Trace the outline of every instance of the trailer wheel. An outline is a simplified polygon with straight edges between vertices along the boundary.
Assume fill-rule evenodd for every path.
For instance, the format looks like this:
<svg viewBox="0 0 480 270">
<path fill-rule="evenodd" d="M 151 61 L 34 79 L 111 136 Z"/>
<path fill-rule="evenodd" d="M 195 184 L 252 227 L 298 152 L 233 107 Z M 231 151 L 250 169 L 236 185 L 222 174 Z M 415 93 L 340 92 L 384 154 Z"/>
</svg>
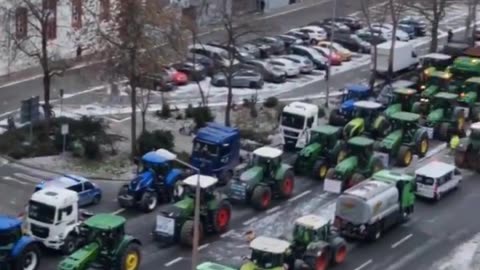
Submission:
<svg viewBox="0 0 480 270">
<path fill-rule="evenodd" d="M 398 153 L 396 161 L 399 166 L 408 167 L 411 163 L 413 159 L 413 155 L 411 150 L 408 146 L 402 145 L 399 150 Z"/>
<path fill-rule="evenodd" d="M 320 160 L 316 162 L 313 168 L 313 170 L 312 174 L 315 180 L 316 179 L 322 180 L 326 177 L 328 170 L 329 169 L 325 160 Z"/>
<path fill-rule="evenodd" d="M 65 255 L 69 255 L 73 253 L 76 250 L 77 246 L 76 239 L 70 234 L 65 238 L 63 246 L 61 248 L 61 252 Z"/>
<path fill-rule="evenodd" d="M 382 228 L 380 224 L 378 223 L 374 225 L 374 229 L 370 232 L 369 237 L 369 241 L 373 242 L 379 240 L 382 236 Z"/>
<path fill-rule="evenodd" d="M 258 210 L 263 210 L 269 207 L 271 202 L 272 193 L 270 187 L 264 186 L 258 185 L 260 186 L 255 187 L 251 198 L 251 202 L 254 207 Z"/>
<path fill-rule="evenodd" d="M 140 207 L 142 210 L 143 211 L 147 213 L 152 212 L 157 207 L 158 201 L 157 195 L 155 192 L 149 191 L 145 191 L 142 195 L 140 202 Z"/>
<path fill-rule="evenodd" d="M 228 228 L 231 216 L 232 208 L 229 202 L 225 200 L 224 200 L 222 201 L 221 201 L 218 207 L 215 211 L 213 217 L 213 221 L 212 223 L 216 233 L 221 233 L 225 232 Z"/>
<path fill-rule="evenodd" d="M 180 233 L 180 243 L 183 245 L 187 246 L 191 246 L 193 245 L 194 227 L 194 221 L 192 220 L 188 220 L 182 225 Z M 202 224 L 199 224 L 199 242 L 202 240 L 203 236 L 203 229 Z"/>
<path fill-rule="evenodd" d="M 13 264 L 13 270 L 37 270 L 39 267 L 41 258 L 40 253 L 39 247 L 35 244 L 33 243 L 29 243 L 23 250 L 14 261 Z"/>
<path fill-rule="evenodd" d="M 121 252 L 120 263 L 120 270 L 137 270 L 140 268 L 141 260 L 141 254 L 140 247 L 138 244 L 134 243 L 129 243 L 127 247 Z"/>
<path fill-rule="evenodd" d="M 292 196 L 294 188 L 294 174 L 291 170 L 287 170 L 284 175 L 282 180 L 277 184 L 279 184 L 278 189 L 279 187 L 280 195 L 284 198 L 288 198 Z"/>
</svg>

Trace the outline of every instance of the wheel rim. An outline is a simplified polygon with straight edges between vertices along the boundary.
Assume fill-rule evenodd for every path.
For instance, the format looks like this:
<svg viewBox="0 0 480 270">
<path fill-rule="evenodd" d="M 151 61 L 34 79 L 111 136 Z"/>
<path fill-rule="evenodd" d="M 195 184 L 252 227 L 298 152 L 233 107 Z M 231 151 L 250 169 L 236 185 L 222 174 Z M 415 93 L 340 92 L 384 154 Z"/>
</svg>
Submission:
<svg viewBox="0 0 480 270">
<path fill-rule="evenodd" d="M 135 270 L 138 268 L 139 258 L 138 254 L 135 252 L 131 252 L 131 253 L 127 255 L 126 260 L 126 269 L 129 270 Z"/>
<path fill-rule="evenodd" d="M 322 178 L 323 179 L 326 175 L 328 169 L 327 168 L 325 165 L 322 165 L 320 168 L 319 174 L 320 178 Z"/>
<path fill-rule="evenodd" d="M 262 205 L 263 207 L 267 207 L 269 204 L 270 200 L 270 196 L 268 192 L 266 190 L 262 195 Z"/>
<path fill-rule="evenodd" d="M 338 155 L 337 162 L 338 163 L 339 163 L 344 159 L 346 155 L 345 151 L 340 151 Z"/>
<path fill-rule="evenodd" d="M 293 179 L 290 177 L 289 177 L 285 179 L 283 185 L 283 190 L 284 194 L 288 195 L 292 193 L 293 187 Z"/>
<path fill-rule="evenodd" d="M 149 201 L 148 207 L 151 211 L 152 210 L 156 207 L 157 202 L 157 198 L 154 196 L 152 196 Z"/>
<path fill-rule="evenodd" d="M 428 143 L 427 139 L 423 139 L 421 142 L 421 149 L 420 149 L 422 154 L 425 154 L 427 152 L 428 148 Z"/>
<path fill-rule="evenodd" d="M 463 130 L 464 124 L 465 121 L 463 117 L 460 117 L 458 120 L 458 131 L 459 131 Z"/>
<path fill-rule="evenodd" d="M 25 256 L 25 258 L 23 264 L 23 270 L 33 270 L 37 267 L 38 261 L 38 257 L 36 253 L 32 251 L 29 251 Z"/>
<path fill-rule="evenodd" d="M 327 267 L 327 259 L 324 253 L 322 251 L 322 254 L 318 257 L 316 258 L 315 265 L 315 270 L 325 270 Z"/>
<path fill-rule="evenodd" d="M 223 208 L 219 210 L 217 214 L 217 218 L 216 220 L 218 227 L 222 229 L 226 227 L 228 224 L 230 218 L 230 214 L 228 209 L 224 208 Z"/>
<path fill-rule="evenodd" d="M 343 245 L 338 249 L 335 259 L 337 263 L 341 263 L 345 260 L 347 252 L 347 249 L 345 245 Z"/>
<path fill-rule="evenodd" d="M 67 251 L 69 254 L 73 252 L 75 250 L 75 246 L 73 242 L 74 241 L 69 241 L 67 244 Z"/>
<path fill-rule="evenodd" d="M 412 155 L 410 151 L 407 151 L 405 154 L 404 159 L 404 163 L 405 165 L 409 165 L 411 163 L 412 159 Z"/>
</svg>

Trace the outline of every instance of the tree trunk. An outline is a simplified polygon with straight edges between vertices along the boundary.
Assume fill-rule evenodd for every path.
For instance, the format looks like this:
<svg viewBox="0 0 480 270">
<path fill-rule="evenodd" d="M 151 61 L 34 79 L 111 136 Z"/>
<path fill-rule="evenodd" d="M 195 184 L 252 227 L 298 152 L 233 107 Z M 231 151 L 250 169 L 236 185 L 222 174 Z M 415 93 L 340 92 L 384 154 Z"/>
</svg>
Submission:
<svg viewBox="0 0 480 270">
<path fill-rule="evenodd" d="M 393 64 L 394 59 L 396 38 L 397 28 L 397 19 L 395 7 L 394 2 L 393 0 L 390 0 L 390 13 L 392 20 L 393 29 L 392 30 L 391 44 L 390 49 L 388 67 L 388 73 L 387 77 L 390 82 L 393 77 Z"/>
<path fill-rule="evenodd" d="M 136 155 L 136 148 L 137 150 L 136 144 L 136 140 L 137 136 L 136 131 L 136 108 L 137 104 L 136 97 L 136 77 L 132 77 L 134 78 L 130 78 L 130 82 L 131 94 L 130 92 L 131 98 L 131 110 L 132 108 L 131 115 L 131 155 L 133 159 Z"/>
<path fill-rule="evenodd" d="M 373 51 L 372 58 L 373 65 L 372 66 L 372 71 L 370 76 L 369 85 L 370 89 L 374 89 L 376 79 L 377 69 L 377 45 L 373 45 L 372 47 Z"/>
<path fill-rule="evenodd" d="M 142 129 L 142 133 L 145 133 L 146 131 L 146 115 L 147 109 L 145 108 L 146 109 L 142 109 L 141 114 L 141 119 Z"/>
<path fill-rule="evenodd" d="M 434 19 L 432 22 L 431 39 L 430 48 L 430 52 L 433 53 L 437 51 L 438 47 L 438 36 L 439 24 L 439 20 L 438 18 L 434 18 Z"/>
<path fill-rule="evenodd" d="M 45 117 L 48 121 L 51 117 L 50 102 L 50 93 L 51 81 L 51 77 L 48 70 L 46 72 L 44 69 L 43 75 L 44 101 L 44 111 Z"/>
<path fill-rule="evenodd" d="M 227 78 L 228 87 L 227 102 L 225 114 L 225 126 L 231 126 L 231 109 L 233 97 L 232 86 L 231 87 L 232 76 L 230 68 L 229 69 L 229 70 Z"/>
</svg>

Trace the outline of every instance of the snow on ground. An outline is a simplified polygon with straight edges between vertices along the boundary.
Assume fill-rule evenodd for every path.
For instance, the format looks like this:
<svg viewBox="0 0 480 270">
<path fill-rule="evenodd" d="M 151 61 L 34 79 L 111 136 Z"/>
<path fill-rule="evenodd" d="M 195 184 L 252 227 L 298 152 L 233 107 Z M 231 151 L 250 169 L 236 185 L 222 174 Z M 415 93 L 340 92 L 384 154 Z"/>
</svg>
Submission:
<svg viewBox="0 0 480 270">
<path fill-rule="evenodd" d="M 480 269 L 480 232 L 470 240 L 459 246 L 452 251 L 448 256 L 448 257 L 433 266 L 430 270 L 476 270 Z"/>
</svg>

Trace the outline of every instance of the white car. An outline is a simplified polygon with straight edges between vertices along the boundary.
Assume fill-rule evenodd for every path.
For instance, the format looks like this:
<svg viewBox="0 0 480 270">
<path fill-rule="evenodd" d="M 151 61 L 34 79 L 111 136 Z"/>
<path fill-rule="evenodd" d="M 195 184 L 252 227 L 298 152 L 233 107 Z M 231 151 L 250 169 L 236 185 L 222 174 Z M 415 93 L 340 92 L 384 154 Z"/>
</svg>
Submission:
<svg viewBox="0 0 480 270">
<path fill-rule="evenodd" d="M 327 32 L 322 28 L 318 26 L 304 26 L 304 27 L 297 29 L 293 29 L 291 30 L 298 31 L 308 34 L 309 38 L 310 38 L 309 41 L 310 44 L 316 44 L 320 41 L 326 40 L 327 38 Z"/>
<path fill-rule="evenodd" d="M 280 56 L 280 58 L 283 58 L 291 61 L 298 64 L 300 67 L 300 72 L 304 74 L 307 74 L 312 73 L 315 68 L 315 67 L 312 61 L 306 57 L 298 55 L 293 54 L 289 54 L 289 55 Z"/>
<path fill-rule="evenodd" d="M 385 34 L 390 38 L 392 37 L 393 29 L 393 25 L 389 24 L 374 23 L 371 25 L 373 29 L 378 30 Z M 398 28 L 396 30 L 396 36 L 397 40 L 404 41 L 409 41 L 410 39 L 409 34 L 404 31 Z"/>
<path fill-rule="evenodd" d="M 301 66 L 298 64 L 290 60 L 284 58 L 278 57 L 279 58 L 275 58 L 267 60 L 273 66 L 283 70 L 287 75 L 289 77 L 294 77 L 299 75 L 300 73 Z"/>
</svg>

